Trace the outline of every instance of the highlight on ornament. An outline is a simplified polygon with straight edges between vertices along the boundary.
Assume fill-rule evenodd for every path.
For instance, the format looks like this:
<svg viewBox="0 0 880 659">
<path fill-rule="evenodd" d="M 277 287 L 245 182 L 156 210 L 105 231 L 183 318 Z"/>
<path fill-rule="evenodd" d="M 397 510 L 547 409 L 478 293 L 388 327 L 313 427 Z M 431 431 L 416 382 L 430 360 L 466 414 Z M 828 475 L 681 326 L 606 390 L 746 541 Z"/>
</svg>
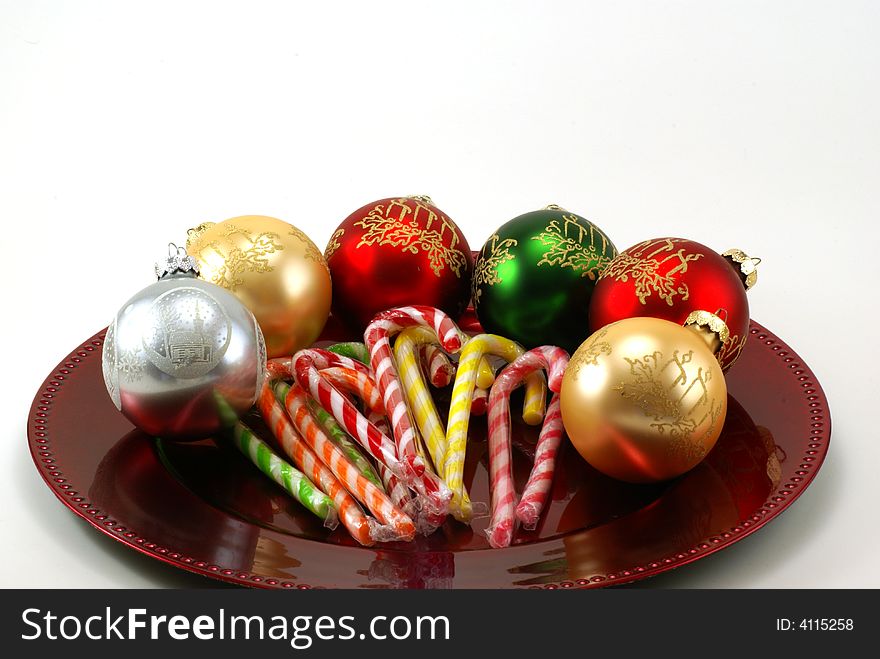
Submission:
<svg viewBox="0 0 880 659">
<path fill-rule="evenodd" d="M 758 260 L 736 248 L 720 253 L 692 240 L 668 237 L 644 240 L 621 252 L 594 222 L 556 205 L 522 214 L 496 228 L 475 258 L 460 227 L 427 196 L 400 196 L 371 201 L 352 213 L 333 231 L 323 254 L 303 231 L 280 219 L 250 214 L 189 229 L 186 249 L 173 244 L 156 266 L 157 280 L 124 302 L 108 327 L 103 349 L 103 377 L 112 403 L 143 433 L 170 441 L 211 440 L 278 487 L 330 533 L 363 546 L 412 542 L 427 535 L 442 548 L 442 535 L 472 528 L 490 548 L 500 548 L 537 539 L 558 494 L 560 455 L 567 451 L 586 462 L 579 478 L 609 477 L 625 483 L 655 483 L 677 478 L 706 460 L 724 428 L 728 405 L 725 374 L 743 350 L 750 318 L 746 293 L 756 282 Z M 488 482 L 474 478 L 480 463 Z"/>
</svg>

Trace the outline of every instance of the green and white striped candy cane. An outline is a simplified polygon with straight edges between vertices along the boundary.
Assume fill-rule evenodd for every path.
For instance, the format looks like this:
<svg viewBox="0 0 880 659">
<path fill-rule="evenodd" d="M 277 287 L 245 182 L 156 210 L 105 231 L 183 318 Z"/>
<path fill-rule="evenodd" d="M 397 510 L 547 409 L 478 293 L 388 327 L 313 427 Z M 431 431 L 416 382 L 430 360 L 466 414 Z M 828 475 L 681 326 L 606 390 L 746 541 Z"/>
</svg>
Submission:
<svg viewBox="0 0 880 659">
<path fill-rule="evenodd" d="M 368 366 L 370 365 L 370 357 L 368 349 L 364 343 L 354 342 L 342 342 L 330 346 L 327 350 L 358 361 Z"/>
<path fill-rule="evenodd" d="M 366 478 L 384 492 L 384 486 L 377 472 L 369 460 L 365 457 L 360 448 L 354 441 L 327 411 L 315 400 L 310 398 L 308 402 L 308 408 L 320 426 L 324 429 L 328 436 L 343 452 L 355 468 Z M 277 399 L 284 402 L 290 389 L 290 384 L 280 381 L 275 383 L 274 390 Z"/>
<path fill-rule="evenodd" d="M 239 422 L 235 426 L 232 433 L 235 446 L 259 469 L 287 491 L 291 496 L 311 512 L 323 520 L 326 528 L 333 529 L 338 525 L 338 516 L 332 500 L 312 483 L 305 475 L 274 452 L 265 442 L 260 439 L 243 423 Z"/>
</svg>

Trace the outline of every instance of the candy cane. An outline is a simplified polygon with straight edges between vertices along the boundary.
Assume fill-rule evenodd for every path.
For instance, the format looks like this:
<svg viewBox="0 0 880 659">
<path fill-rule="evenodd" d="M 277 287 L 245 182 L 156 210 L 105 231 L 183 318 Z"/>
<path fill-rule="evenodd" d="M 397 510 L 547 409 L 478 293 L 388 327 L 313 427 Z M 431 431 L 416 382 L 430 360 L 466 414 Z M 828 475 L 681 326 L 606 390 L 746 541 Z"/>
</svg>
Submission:
<svg viewBox="0 0 880 659">
<path fill-rule="evenodd" d="M 533 530 L 536 526 L 548 497 L 552 485 L 557 457 L 564 432 L 560 408 L 560 394 L 554 394 L 548 406 L 544 423 L 541 429 L 536 449 L 535 459 L 531 473 L 515 512 L 516 516 L 527 530 Z"/>
<path fill-rule="evenodd" d="M 333 501 L 340 519 L 353 538 L 362 545 L 369 546 L 374 544 L 377 536 L 382 535 L 378 530 L 378 522 L 365 516 L 359 505 L 338 480 L 320 461 L 297 433 L 292 423 L 275 397 L 272 382 L 266 381 L 258 399 L 258 406 L 262 416 L 285 452 L 303 472 L 322 488 Z"/>
<path fill-rule="evenodd" d="M 457 367 L 438 346 L 433 344 L 424 344 L 419 347 L 419 354 L 423 367 L 427 371 L 431 384 L 438 388 L 446 387 L 453 381 Z M 489 389 L 494 381 L 495 369 L 489 359 L 485 357 L 480 361 L 477 379 L 477 387 Z M 469 338 L 465 334 L 463 343 Z"/>
<path fill-rule="evenodd" d="M 472 416 L 481 416 L 486 415 L 488 408 L 489 391 L 486 389 L 476 385 L 472 398 L 470 412 Z"/>
<path fill-rule="evenodd" d="M 394 442 L 366 419 L 346 397 L 320 374 L 319 369 L 324 369 L 341 366 L 369 373 L 366 367 L 353 360 L 326 351 L 315 349 L 307 349 L 297 352 L 292 359 L 292 369 L 297 383 L 311 394 L 364 449 L 379 462 L 383 464 L 405 482 L 409 482 L 413 477 L 412 470 L 399 460 Z"/>
<path fill-rule="evenodd" d="M 342 342 L 329 346 L 327 350 L 334 353 L 347 357 L 367 365 L 369 364 L 369 353 L 365 345 L 359 342 Z"/>
<path fill-rule="evenodd" d="M 361 449 L 341 427 L 332 416 L 318 404 L 315 400 L 310 398 L 308 402 L 309 410 L 331 439 L 342 449 L 346 456 L 362 475 L 379 487 L 383 487 L 383 483 L 375 469 L 368 459 L 362 454 Z"/>
<path fill-rule="evenodd" d="M 489 400 L 489 453 L 491 508 L 492 514 L 490 523 L 486 531 L 491 547 L 505 547 L 510 545 L 515 527 L 516 518 L 515 514 L 516 496 L 513 479 L 511 455 L 509 399 L 511 392 L 535 373 L 542 370 L 547 371 L 549 388 L 555 392 L 559 392 L 563 375 L 568 362 L 568 354 L 560 348 L 549 346 L 541 346 L 523 354 L 501 371 L 492 388 Z M 550 482 L 546 476 L 536 476 L 527 511 L 530 515 L 534 512 L 536 502 L 538 515 L 544 502 L 540 490 L 546 483 L 547 489 L 542 493 L 545 498 Z M 556 436 L 556 447 L 561 434 L 556 434 L 555 425 L 559 422 L 548 417 L 542 429 L 542 437 L 546 427 L 548 436 Z M 553 460 L 545 458 L 541 468 L 545 474 L 548 469 L 552 480 Z M 554 393 L 555 406 L 551 416 L 559 417 L 558 393 Z M 552 452 L 555 457 L 555 447 Z"/>
<path fill-rule="evenodd" d="M 372 379 L 367 375 L 360 371 L 344 367 L 332 367 L 319 370 L 320 375 L 338 389 L 348 391 L 364 402 L 368 411 L 383 414 L 384 410 L 379 392 Z"/>
<path fill-rule="evenodd" d="M 396 338 L 393 350 L 403 391 L 430 456 L 442 478 L 442 462 L 445 450 L 446 438 L 445 430 L 430 392 L 426 384 L 416 356 L 419 345 L 429 345 L 437 340 L 431 329 L 416 326 L 403 329 Z"/>
<path fill-rule="evenodd" d="M 464 462 L 471 403 L 476 382 L 477 368 L 481 357 L 485 354 L 493 354 L 512 362 L 525 352 L 520 345 L 506 338 L 490 334 L 480 334 L 469 340 L 462 351 L 453 389 L 447 427 L 446 447 L 444 456 L 442 474 L 453 494 L 450 510 L 461 521 L 469 521 L 473 514 L 473 509 L 463 483 Z M 544 380 L 540 373 L 529 374 L 526 384 L 525 407 L 542 416 L 545 393 Z"/>
<path fill-rule="evenodd" d="M 424 464 L 417 454 L 412 426 L 406 404 L 399 385 L 398 376 L 391 349 L 390 336 L 407 327 L 420 326 L 433 328 L 441 347 L 450 353 L 456 353 L 461 347 L 461 334 L 454 322 L 444 313 L 436 308 L 425 306 L 408 306 L 383 312 L 374 317 L 364 333 L 365 342 L 370 352 L 370 360 L 392 429 L 400 458 L 409 464 L 418 475 L 424 471 Z"/>
<path fill-rule="evenodd" d="M 380 464 L 378 467 L 379 474 L 384 487 L 394 505 L 395 505 L 411 517 L 416 523 L 417 530 L 419 530 L 419 526 L 417 518 L 418 512 L 417 504 L 410 494 L 410 490 L 387 468 Z"/>
<path fill-rule="evenodd" d="M 331 471 L 345 486 L 353 496 L 363 503 L 378 520 L 394 530 L 396 540 L 409 540 L 414 537 L 415 529 L 412 519 L 395 506 L 384 492 L 363 476 L 358 471 L 347 459 L 342 451 L 330 440 L 311 415 L 307 406 L 308 396 L 305 390 L 296 384 L 289 386 L 283 383 L 277 383 L 275 389 L 276 397 L 284 396 L 284 404 L 293 423 L 302 438 Z"/>
<path fill-rule="evenodd" d="M 427 533 L 429 525 L 431 533 L 445 518 L 447 504 L 451 494 L 442 482 L 427 468 L 416 480 L 412 487 L 421 494 L 440 500 L 434 505 L 430 504 L 423 506 L 412 500 L 403 482 L 380 464 L 380 474 L 385 485 L 393 502 L 400 508 L 412 516 L 414 510 L 424 511 L 416 521 L 420 532 Z M 370 378 L 358 371 L 341 367 L 320 370 L 321 375 L 326 377 L 334 384 L 344 387 L 363 401 L 367 405 L 369 419 L 382 433 L 387 433 L 388 425 L 377 389 Z"/>
<path fill-rule="evenodd" d="M 487 356 L 483 356 L 479 362 L 476 380 L 476 387 L 487 390 L 490 389 L 495 380 L 496 364 Z"/>
<path fill-rule="evenodd" d="M 428 536 L 445 521 L 448 500 L 451 496 L 451 491 L 445 488 L 445 484 L 436 482 L 436 477 L 428 468 L 419 478 L 423 484 L 416 490 L 423 492 L 427 490 L 435 491 L 439 494 L 433 498 L 440 500 L 440 505 L 422 505 L 423 498 L 413 498 L 406 486 L 389 471 L 380 464 L 378 468 L 386 489 L 393 502 L 413 518 L 416 524 L 417 533 Z M 370 413 L 369 418 L 372 423 L 383 432 L 390 433 L 390 425 L 384 414 Z"/>
<path fill-rule="evenodd" d="M 307 476 L 283 459 L 264 442 L 255 435 L 252 430 L 239 421 L 233 428 L 232 435 L 234 445 L 256 466 L 279 485 L 308 510 L 324 521 L 324 526 L 332 530 L 338 525 L 338 518 L 333 501 L 310 481 Z"/>
<path fill-rule="evenodd" d="M 447 386 L 452 382 L 455 372 L 455 367 L 448 357 L 438 346 L 432 342 L 423 344 L 419 346 L 419 357 L 422 364 L 429 377 L 430 382 L 434 387 L 441 388 Z"/>
</svg>

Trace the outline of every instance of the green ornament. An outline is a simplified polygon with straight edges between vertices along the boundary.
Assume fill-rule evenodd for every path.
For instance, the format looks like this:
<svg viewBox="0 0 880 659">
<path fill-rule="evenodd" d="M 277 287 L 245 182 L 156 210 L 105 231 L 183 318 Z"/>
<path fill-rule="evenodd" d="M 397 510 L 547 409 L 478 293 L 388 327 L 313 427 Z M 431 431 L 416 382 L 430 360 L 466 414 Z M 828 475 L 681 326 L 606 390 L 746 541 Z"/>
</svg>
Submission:
<svg viewBox="0 0 880 659">
<path fill-rule="evenodd" d="M 556 206 L 549 206 L 544 209 L 520 215 L 500 227 L 484 245 L 476 262 L 473 283 L 473 302 L 475 311 L 485 331 L 505 336 L 518 342 L 528 349 L 541 345 L 558 345 L 572 353 L 589 335 L 588 313 L 590 298 L 599 275 L 618 252 L 615 246 L 602 230 L 586 219 Z"/>
</svg>

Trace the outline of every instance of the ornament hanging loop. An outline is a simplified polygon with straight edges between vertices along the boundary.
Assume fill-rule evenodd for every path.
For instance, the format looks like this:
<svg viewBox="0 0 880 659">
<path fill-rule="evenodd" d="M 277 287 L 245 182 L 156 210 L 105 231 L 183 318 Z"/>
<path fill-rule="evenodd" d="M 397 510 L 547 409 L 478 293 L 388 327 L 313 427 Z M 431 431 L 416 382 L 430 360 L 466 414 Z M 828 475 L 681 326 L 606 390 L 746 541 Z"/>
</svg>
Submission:
<svg viewBox="0 0 880 659">
<path fill-rule="evenodd" d="M 163 260 L 155 263 L 155 272 L 158 279 L 181 273 L 197 276 L 199 273 L 198 265 L 194 257 L 190 256 L 185 247 L 179 246 L 172 242 L 168 242 L 168 256 Z"/>
<path fill-rule="evenodd" d="M 737 271 L 747 291 L 753 287 L 757 281 L 757 267 L 763 260 L 759 257 L 754 257 L 750 256 L 743 251 L 737 248 L 733 248 L 722 253 L 722 256 L 729 261 Z"/>
</svg>

